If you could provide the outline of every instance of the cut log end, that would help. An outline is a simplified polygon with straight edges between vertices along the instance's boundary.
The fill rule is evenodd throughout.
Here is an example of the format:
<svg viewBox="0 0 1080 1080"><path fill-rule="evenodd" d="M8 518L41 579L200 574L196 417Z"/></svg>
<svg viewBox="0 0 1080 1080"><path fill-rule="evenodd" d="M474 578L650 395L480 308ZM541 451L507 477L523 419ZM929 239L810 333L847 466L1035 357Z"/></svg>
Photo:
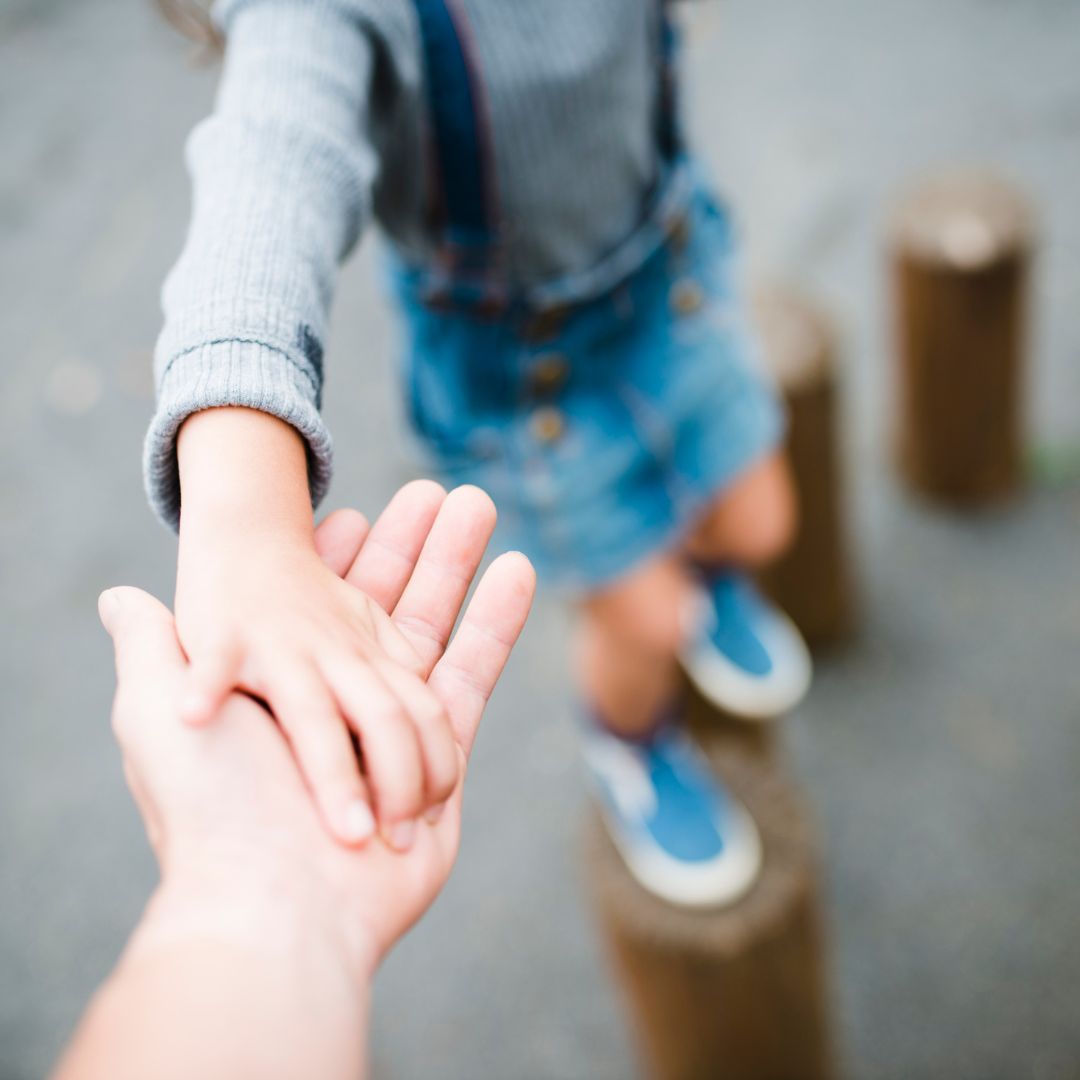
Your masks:
<svg viewBox="0 0 1080 1080"><path fill-rule="evenodd" d="M692 953L701 959L724 960L744 952L748 944L776 934L793 908L804 902L816 875L817 852L808 812L791 785L778 771L768 766L756 752L724 740L704 743L714 767L733 793L747 806L761 833L765 854L762 875L742 901L724 910L699 910L675 907L647 893L632 878L610 840L598 814L592 814L587 833L586 863L599 906L621 931L647 947Z"/></svg>
<svg viewBox="0 0 1080 1080"><path fill-rule="evenodd" d="M796 538L788 552L760 575L761 584L775 601L789 614L811 646L825 646L844 640L853 629L855 609L853 578L845 518L846 506L842 468L839 459L840 391L835 334L826 315L794 290L775 286L758 290L753 304L764 347L766 366L777 382L788 409L787 455L792 469L799 506L799 523Z"/></svg>
<svg viewBox="0 0 1080 1080"><path fill-rule="evenodd" d="M800 794L772 755L731 736L725 724L703 742L714 767L754 816L762 835L765 856L761 877L743 899L726 909L704 911L675 908L645 892L630 875L596 815L591 815L586 832L585 857L589 888L649 1066L649 1074L659 1080L769 1080L798 1077L802 1080L824 1080L834 1074L818 885L818 853L812 821Z"/></svg>
<svg viewBox="0 0 1080 1080"><path fill-rule="evenodd" d="M1022 408L1026 289L1034 231L1031 209L1022 194L1000 179L984 174L961 173L930 180L914 189L900 204L892 228L891 251L897 334L897 460L909 489L929 498L964 508L995 502L1014 494L1022 482Z"/></svg>
<svg viewBox="0 0 1080 1080"><path fill-rule="evenodd" d="M892 245L897 255L961 273L971 273L1033 246L1035 233L1034 216L1024 195L1004 179L986 171L968 169L951 171L927 178L910 189L898 204L892 218L890 230Z"/></svg>

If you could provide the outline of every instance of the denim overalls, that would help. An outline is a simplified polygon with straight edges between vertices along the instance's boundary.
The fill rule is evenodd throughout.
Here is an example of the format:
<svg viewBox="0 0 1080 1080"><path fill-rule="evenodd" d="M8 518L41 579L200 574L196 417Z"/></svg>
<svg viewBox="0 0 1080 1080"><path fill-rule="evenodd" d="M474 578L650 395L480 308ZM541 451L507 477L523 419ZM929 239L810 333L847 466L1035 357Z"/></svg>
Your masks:
<svg viewBox="0 0 1080 1080"><path fill-rule="evenodd" d="M682 149L675 120L673 67L669 58L662 71L657 139L666 165L642 224L618 251L599 257L593 270L524 292L509 290L499 274L499 232L492 205L492 156L475 102L477 76L458 37L452 0L413 0L421 33L437 176L432 177L432 204L442 223L443 249L435 265L394 265L392 279L402 312L405 335L403 374L408 411L430 464L447 484L474 483L490 493L498 508L502 542L526 552L544 581L578 590L594 589L625 573L644 558L676 543L707 504L750 464L777 446L783 434L783 411L762 371L737 284L733 231L726 212L712 199ZM671 25L664 19L665 56L672 56Z"/></svg>

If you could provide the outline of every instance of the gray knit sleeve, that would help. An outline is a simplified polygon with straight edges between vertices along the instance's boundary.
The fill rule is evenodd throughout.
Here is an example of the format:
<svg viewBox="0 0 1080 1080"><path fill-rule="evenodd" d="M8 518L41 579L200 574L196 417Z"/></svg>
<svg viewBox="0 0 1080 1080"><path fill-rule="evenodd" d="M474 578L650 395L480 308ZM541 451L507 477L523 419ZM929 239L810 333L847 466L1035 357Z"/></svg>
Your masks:
<svg viewBox="0 0 1080 1080"><path fill-rule="evenodd" d="M180 425L192 412L214 406L239 405L264 410L292 424L306 440L313 502L325 493L331 470L331 441L319 414L322 379L322 348L337 266L354 244L368 216L377 158L365 133L373 49L360 22L344 3L333 0L232 0L219 6L218 17L227 35L226 60L215 109L191 134L185 155L193 183L192 218L182 254L163 287L164 326L155 351L157 406L145 443L145 476L152 507L165 522L176 528L181 508L175 442Z"/></svg>

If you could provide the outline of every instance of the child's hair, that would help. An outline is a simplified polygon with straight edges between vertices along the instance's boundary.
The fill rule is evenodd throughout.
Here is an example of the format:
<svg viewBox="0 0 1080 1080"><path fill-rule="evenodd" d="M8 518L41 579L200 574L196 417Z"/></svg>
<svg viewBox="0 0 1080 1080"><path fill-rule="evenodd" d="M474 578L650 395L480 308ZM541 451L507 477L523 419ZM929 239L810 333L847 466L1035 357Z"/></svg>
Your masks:
<svg viewBox="0 0 1080 1080"><path fill-rule="evenodd" d="M210 54L217 52L222 44L221 36L211 20L210 9L211 0L154 0L155 4L166 20L186 37L200 47L203 53Z"/></svg>

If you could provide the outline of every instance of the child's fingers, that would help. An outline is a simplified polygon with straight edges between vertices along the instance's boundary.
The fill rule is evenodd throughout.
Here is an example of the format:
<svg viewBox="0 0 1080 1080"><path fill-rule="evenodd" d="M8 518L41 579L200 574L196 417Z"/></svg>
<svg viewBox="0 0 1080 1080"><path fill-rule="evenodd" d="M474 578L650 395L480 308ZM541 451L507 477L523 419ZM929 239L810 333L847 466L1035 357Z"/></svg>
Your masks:
<svg viewBox="0 0 1080 1080"><path fill-rule="evenodd" d="M427 809L439 807L452 793L458 781L460 770L460 760L445 708L435 693L429 688L424 680L411 671L389 662L381 662L374 665L378 674L403 705L414 725L418 739L424 778L424 798Z"/></svg>
<svg viewBox="0 0 1080 1080"><path fill-rule="evenodd" d="M181 719L188 724L204 724L213 719L230 693L238 684L242 653L239 643L233 640L223 640L203 647L191 653L186 690L182 697L179 709Z"/></svg>
<svg viewBox="0 0 1080 1080"><path fill-rule="evenodd" d="M392 847L405 851L411 846L415 831L415 819L424 809L424 780L421 751L416 730L402 704L371 666L353 656L324 656L320 660L322 671L341 709L360 741L365 771L381 833Z"/></svg>
<svg viewBox="0 0 1080 1080"><path fill-rule="evenodd" d="M470 751L482 712L525 623L535 591L535 573L528 559L519 552L510 552L496 559L482 577L457 632L429 678L429 685L446 705L457 742L467 756Z"/></svg>
<svg viewBox="0 0 1080 1080"><path fill-rule="evenodd" d="M421 675L426 678L443 652L496 524L496 508L488 495L475 486L467 485L454 489L445 499L432 526L409 581L393 612L392 620L422 659Z"/></svg>
<svg viewBox="0 0 1080 1080"><path fill-rule="evenodd" d="M410 578L422 548L446 494L441 485L429 480L418 480L407 484L398 491L373 526L345 579L366 593L387 612L392 611Z"/></svg>
<svg viewBox="0 0 1080 1080"><path fill-rule="evenodd" d="M285 734L327 827L342 842L353 845L364 843L375 831L374 818L348 730L333 699L316 670L312 668L291 668L270 685L270 703L279 724Z"/></svg>
<svg viewBox="0 0 1080 1080"><path fill-rule="evenodd" d="M327 516L315 530L314 537L315 548L323 562L339 577L344 577L354 562L369 531L370 527L364 515L354 509L340 509Z"/></svg>

